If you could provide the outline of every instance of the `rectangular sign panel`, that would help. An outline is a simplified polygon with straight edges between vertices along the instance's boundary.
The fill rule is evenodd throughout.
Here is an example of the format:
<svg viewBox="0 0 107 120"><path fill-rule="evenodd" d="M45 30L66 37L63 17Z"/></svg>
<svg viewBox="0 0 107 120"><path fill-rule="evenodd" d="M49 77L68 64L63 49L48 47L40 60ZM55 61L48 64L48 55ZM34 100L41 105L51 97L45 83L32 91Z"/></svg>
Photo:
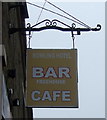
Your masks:
<svg viewBox="0 0 107 120"><path fill-rule="evenodd" d="M28 49L27 52L27 82L26 101L26 106L29 107L78 107L78 91L77 64L77 50L75 49Z"/></svg>

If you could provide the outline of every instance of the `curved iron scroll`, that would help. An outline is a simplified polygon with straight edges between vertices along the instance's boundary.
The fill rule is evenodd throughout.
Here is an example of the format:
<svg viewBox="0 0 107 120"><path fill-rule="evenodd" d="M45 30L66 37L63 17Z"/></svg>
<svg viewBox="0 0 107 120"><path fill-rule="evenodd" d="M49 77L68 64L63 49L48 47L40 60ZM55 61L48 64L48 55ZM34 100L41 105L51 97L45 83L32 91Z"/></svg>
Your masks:
<svg viewBox="0 0 107 120"><path fill-rule="evenodd" d="M16 32L23 31L21 32L26 31L40 31L50 29L54 29L66 32L67 32L71 31L69 32L77 31L77 34L75 35L80 35L81 32L93 31L97 31L101 30L101 26L99 23L96 28L76 28L76 26L73 27L66 24L56 19L52 20L52 21L48 19L46 19L30 27L24 28L11 28L9 29L9 33L12 34ZM41 27L36 28L38 27L36 26L38 26L43 23L44 23L45 23L45 25ZM58 26L58 23L63 24L61 25L67 26L63 28L63 27ZM74 22L73 24L75 25Z"/></svg>
<svg viewBox="0 0 107 120"><path fill-rule="evenodd" d="M47 26L45 27L49 26L52 27L53 26L57 26L57 23L61 23L61 24L66 26L66 27L70 28L72 27L56 19L52 20L52 21L48 19L46 19L32 26L32 28L33 28L43 23L45 23L45 26L43 27Z"/></svg>

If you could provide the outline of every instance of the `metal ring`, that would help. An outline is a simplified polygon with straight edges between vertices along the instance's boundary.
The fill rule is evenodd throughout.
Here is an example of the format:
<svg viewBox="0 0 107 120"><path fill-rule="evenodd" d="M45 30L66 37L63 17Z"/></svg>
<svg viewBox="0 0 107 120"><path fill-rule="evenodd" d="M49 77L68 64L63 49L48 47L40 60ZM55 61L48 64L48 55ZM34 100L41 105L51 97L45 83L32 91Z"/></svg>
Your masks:
<svg viewBox="0 0 107 120"><path fill-rule="evenodd" d="M53 23L49 20L47 20L45 24L47 26L51 26L52 24Z"/></svg>
<svg viewBox="0 0 107 120"><path fill-rule="evenodd" d="M52 22L52 26L57 26L57 22L53 21Z"/></svg>
<svg viewBox="0 0 107 120"><path fill-rule="evenodd" d="M27 25L28 27L26 28L31 28L31 24L29 23L27 23Z"/></svg>
<svg viewBox="0 0 107 120"><path fill-rule="evenodd" d="M72 23L72 27L75 28L76 26L76 24L74 23Z"/></svg>

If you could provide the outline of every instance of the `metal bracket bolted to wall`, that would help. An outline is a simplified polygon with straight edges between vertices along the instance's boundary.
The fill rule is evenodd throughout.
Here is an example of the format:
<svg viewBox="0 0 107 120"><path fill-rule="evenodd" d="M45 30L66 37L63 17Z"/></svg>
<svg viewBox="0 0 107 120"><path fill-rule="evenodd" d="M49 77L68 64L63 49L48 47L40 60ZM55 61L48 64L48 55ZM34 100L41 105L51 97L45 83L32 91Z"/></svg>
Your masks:
<svg viewBox="0 0 107 120"><path fill-rule="evenodd" d="M48 19L46 19L30 27L22 28L9 28L9 34L12 34L18 32L22 31L20 32L26 31L30 31L28 32L32 31L36 31L35 32L44 30L51 29L59 30L65 32L72 32L76 31L78 33L74 35L80 35L82 31L83 32L94 31L99 31L101 29L101 25L99 24L98 23L96 28L76 28L76 26L74 27L68 25L56 19L52 20L52 21ZM45 26L39 27L37 29L37 25L38 26L43 23L44 23L45 23ZM57 23L61 23L59 24L63 25L67 27L63 27L57 26Z"/></svg>

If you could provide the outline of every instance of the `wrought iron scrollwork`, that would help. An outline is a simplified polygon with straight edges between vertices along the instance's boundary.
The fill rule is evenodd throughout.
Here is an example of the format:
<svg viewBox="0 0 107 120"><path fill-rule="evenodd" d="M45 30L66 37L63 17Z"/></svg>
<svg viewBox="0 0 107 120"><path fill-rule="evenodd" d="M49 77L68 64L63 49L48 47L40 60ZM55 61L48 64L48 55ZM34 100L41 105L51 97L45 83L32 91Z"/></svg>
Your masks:
<svg viewBox="0 0 107 120"><path fill-rule="evenodd" d="M70 26L56 19L51 20L47 19L44 20L32 26L32 28L33 28L43 23L45 23L45 26L49 26L47 27L51 26L49 27L56 26L57 26L58 22L59 23L66 26L67 27L72 28Z"/></svg>
<svg viewBox="0 0 107 120"><path fill-rule="evenodd" d="M92 28L91 30L93 31L97 31L101 30L101 25L99 24L98 23L96 28Z"/></svg>
<svg viewBox="0 0 107 120"><path fill-rule="evenodd" d="M51 24L52 24L50 20L47 19L45 22L46 27L47 26L51 26Z"/></svg>
<svg viewBox="0 0 107 120"><path fill-rule="evenodd" d="M56 19L51 20L47 19L44 20L32 26L28 26L27 28L9 28L9 33L12 34L18 31L30 31L28 32L33 31L40 31L48 29L54 29L66 32L70 32L77 31L77 35L80 35L81 32L94 31L99 31L101 29L101 25L99 23L96 28L76 28L76 26L73 22L72 26L68 25L61 21ZM41 28L40 25L41 25L44 24ZM66 27L61 27L64 26Z"/></svg>
<svg viewBox="0 0 107 120"><path fill-rule="evenodd" d="M57 22L54 20L50 21L52 22L52 26L57 26Z"/></svg>
<svg viewBox="0 0 107 120"><path fill-rule="evenodd" d="M52 20L53 23L56 23L56 26L58 22L59 23L69 28L71 28L71 27L63 22L60 21L56 19Z"/></svg>

